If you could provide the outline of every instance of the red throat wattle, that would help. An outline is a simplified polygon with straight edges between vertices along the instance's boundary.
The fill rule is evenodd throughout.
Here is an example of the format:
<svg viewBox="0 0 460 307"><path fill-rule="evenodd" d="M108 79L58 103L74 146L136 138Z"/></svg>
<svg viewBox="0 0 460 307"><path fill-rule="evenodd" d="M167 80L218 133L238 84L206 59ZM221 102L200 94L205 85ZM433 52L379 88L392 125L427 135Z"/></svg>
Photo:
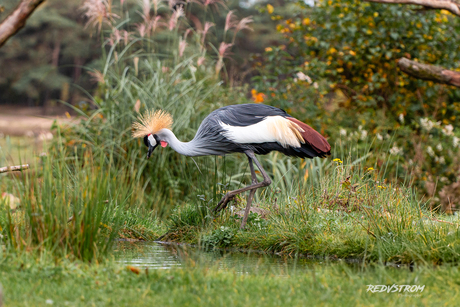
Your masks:
<svg viewBox="0 0 460 307"><path fill-rule="evenodd" d="M164 141L160 141L160 145L164 148L168 145L168 143Z"/></svg>

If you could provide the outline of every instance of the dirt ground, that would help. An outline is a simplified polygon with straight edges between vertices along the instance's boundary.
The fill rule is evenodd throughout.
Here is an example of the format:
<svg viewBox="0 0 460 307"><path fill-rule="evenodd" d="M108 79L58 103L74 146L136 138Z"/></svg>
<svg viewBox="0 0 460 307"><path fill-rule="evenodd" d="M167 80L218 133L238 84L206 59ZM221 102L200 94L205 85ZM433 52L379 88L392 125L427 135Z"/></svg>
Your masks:
<svg viewBox="0 0 460 307"><path fill-rule="evenodd" d="M57 109L49 110L49 114L55 115L43 115L43 109L39 107L22 107L7 105L0 105L0 167L29 163L32 167L36 163L38 155L46 154L48 145L54 137L50 129L56 119L59 124L71 124L75 121L74 117L67 116L64 109Z"/></svg>
<svg viewBox="0 0 460 307"><path fill-rule="evenodd" d="M43 108L39 107L26 107L10 105L0 105L0 136L20 136L37 137L41 135L49 133L54 120L56 120L60 123L72 123L72 118L67 117L65 114L65 110L61 109L50 110L50 114L61 114L59 115L43 115Z"/></svg>

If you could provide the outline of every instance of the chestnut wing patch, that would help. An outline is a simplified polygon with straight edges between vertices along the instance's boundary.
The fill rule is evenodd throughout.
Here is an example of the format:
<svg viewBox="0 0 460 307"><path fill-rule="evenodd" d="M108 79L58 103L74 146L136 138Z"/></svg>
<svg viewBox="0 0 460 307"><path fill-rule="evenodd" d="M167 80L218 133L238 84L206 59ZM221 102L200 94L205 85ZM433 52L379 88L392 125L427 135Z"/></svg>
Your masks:
<svg viewBox="0 0 460 307"><path fill-rule="evenodd" d="M330 155L331 146L323 136L311 127L308 125L292 117L287 117L287 119L293 122L299 126L303 131L299 131L305 143L309 144L317 153L326 154Z"/></svg>

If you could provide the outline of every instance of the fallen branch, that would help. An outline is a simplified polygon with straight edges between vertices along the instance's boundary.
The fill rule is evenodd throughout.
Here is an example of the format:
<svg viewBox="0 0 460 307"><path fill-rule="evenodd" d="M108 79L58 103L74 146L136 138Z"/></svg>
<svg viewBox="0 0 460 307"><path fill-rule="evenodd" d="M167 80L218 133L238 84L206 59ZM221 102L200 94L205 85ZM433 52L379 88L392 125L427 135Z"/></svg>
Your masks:
<svg viewBox="0 0 460 307"><path fill-rule="evenodd" d="M12 171L19 171L29 169L29 164L24 164L26 165L11 166L5 167L1 167L0 169L0 173L2 173Z"/></svg>
<svg viewBox="0 0 460 307"><path fill-rule="evenodd" d="M46 0L22 0L16 8L0 25L0 47L4 45L7 40L14 35L21 29L26 25L26 21L38 6Z"/></svg>
<svg viewBox="0 0 460 307"><path fill-rule="evenodd" d="M408 59L404 57L398 60L398 65L402 71L416 78L426 80L433 81L438 83L442 83L455 86L460 87L460 72L452 71L439 66L432 65L419 63Z"/></svg>
<svg viewBox="0 0 460 307"><path fill-rule="evenodd" d="M455 15L460 16L460 1L456 0L364 0L370 2L382 3L387 4L400 4L419 5L431 9L443 9L448 11Z"/></svg>

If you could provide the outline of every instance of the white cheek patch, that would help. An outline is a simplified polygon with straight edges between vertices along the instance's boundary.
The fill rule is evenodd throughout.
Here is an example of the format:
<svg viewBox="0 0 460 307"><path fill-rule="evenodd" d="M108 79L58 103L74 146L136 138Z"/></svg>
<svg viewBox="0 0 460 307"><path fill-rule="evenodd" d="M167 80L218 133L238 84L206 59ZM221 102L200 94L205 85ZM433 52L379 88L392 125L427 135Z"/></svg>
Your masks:
<svg viewBox="0 0 460 307"><path fill-rule="evenodd" d="M154 147L157 143L155 139L151 133L148 137L148 140L150 144L150 146Z"/></svg>

